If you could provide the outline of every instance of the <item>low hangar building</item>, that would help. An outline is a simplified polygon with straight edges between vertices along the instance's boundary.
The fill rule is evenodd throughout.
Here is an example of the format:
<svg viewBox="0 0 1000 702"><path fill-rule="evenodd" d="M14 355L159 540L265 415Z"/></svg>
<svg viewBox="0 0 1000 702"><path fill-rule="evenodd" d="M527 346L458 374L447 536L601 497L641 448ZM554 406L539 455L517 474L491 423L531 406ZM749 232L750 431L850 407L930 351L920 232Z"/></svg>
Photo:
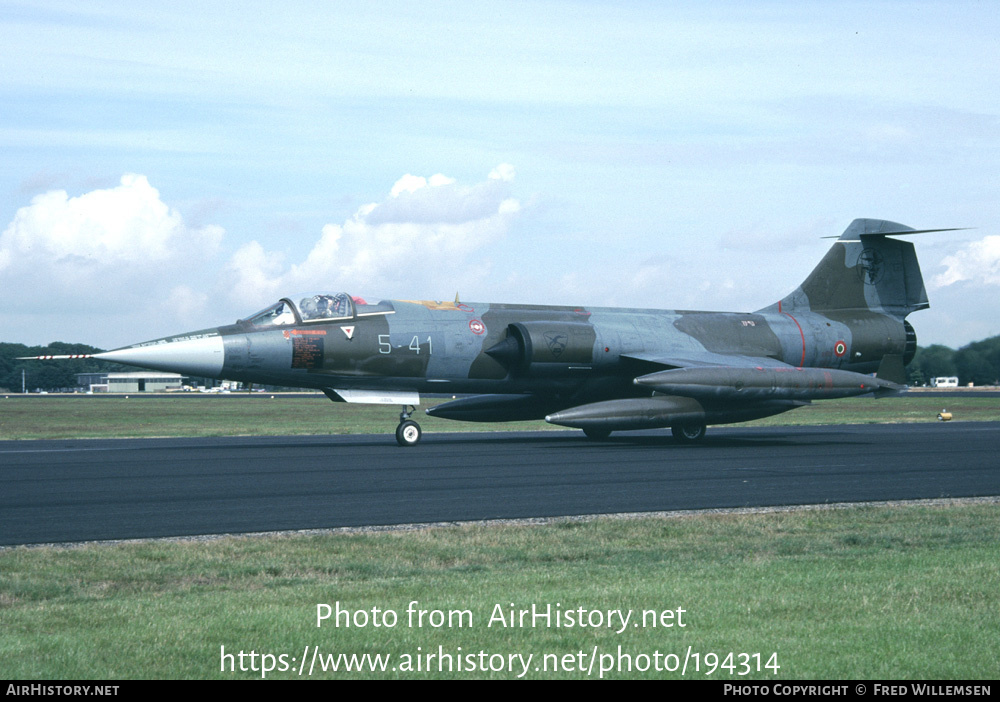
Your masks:
<svg viewBox="0 0 1000 702"><path fill-rule="evenodd" d="M95 374L80 374L79 380L80 384L95 392L126 393L151 392L163 391L181 388L187 378L178 374L152 371L139 371L137 372L122 372L101 374L99 378L95 378Z"/></svg>

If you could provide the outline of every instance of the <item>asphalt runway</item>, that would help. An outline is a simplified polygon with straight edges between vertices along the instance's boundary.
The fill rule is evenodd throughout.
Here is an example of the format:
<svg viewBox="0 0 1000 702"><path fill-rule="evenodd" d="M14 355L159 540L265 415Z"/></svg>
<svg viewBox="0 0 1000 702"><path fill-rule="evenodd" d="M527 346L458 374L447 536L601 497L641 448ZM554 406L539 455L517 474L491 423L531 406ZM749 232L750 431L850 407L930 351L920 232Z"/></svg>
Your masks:
<svg viewBox="0 0 1000 702"><path fill-rule="evenodd" d="M711 427L704 443L694 446L676 445L667 432L617 434L605 442L589 442L578 432L427 434L416 448L399 448L392 435L126 440L0 441L0 545L69 542L412 523L696 509L1000 495L1000 422L954 422L921 424L756 428Z"/></svg>

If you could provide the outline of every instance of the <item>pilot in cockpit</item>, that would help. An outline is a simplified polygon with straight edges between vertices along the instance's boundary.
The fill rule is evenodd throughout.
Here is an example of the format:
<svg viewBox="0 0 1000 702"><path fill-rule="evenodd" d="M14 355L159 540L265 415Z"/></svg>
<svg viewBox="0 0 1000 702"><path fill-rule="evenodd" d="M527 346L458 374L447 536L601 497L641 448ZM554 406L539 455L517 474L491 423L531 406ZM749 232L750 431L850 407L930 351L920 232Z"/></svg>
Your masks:
<svg viewBox="0 0 1000 702"><path fill-rule="evenodd" d="M334 298L328 295L317 295L316 307L317 309L316 316L320 318L330 318L338 316L335 312L335 303Z"/></svg>
<svg viewBox="0 0 1000 702"><path fill-rule="evenodd" d="M341 318L351 316L350 298L344 292L335 295L319 294L302 300L300 307L303 317L307 319L320 319Z"/></svg>

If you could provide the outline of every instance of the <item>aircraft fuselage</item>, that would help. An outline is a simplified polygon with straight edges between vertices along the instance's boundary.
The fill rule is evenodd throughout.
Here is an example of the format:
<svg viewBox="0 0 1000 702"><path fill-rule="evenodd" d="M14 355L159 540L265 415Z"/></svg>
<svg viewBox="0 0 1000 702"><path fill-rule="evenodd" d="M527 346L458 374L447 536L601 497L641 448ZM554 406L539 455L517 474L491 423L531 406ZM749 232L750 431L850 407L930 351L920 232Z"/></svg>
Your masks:
<svg viewBox="0 0 1000 702"><path fill-rule="evenodd" d="M905 366L916 352L916 336L905 317L929 306L913 244L891 236L926 232L883 220L854 219L801 286L775 304L752 313L393 300L372 302L343 293L290 296L236 324L156 340L96 355L100 358L164 371L250 383L321 389L333 400L404 405L396 439L403 445L414 445L421 434L407 407L419 403L419 394L471 395L426 410L435 416L472 421L539 419L584 430L593 438L606 437L611 431L669 426L681 441L701 439L707 424L735 422L776 414L821 399L905 391Z"/></svg>
<svg viewBox="0 0 1000 702"><path fill-rule="evenodd" d="M386 309L372 315L256 327L245 322L134 345L101 356L111 360L206 377L282 386L461 394L479 393L557 395L588 401L593 398L649 395L632 381L659 358L703 358L706 354L737 355L774 360L793 367L837 369L861 373L874 372L885 354L903 355L908 345L905 323L869 310L829 315L814 313L739 313L605 308L393 301L380 303Z"/></svg>

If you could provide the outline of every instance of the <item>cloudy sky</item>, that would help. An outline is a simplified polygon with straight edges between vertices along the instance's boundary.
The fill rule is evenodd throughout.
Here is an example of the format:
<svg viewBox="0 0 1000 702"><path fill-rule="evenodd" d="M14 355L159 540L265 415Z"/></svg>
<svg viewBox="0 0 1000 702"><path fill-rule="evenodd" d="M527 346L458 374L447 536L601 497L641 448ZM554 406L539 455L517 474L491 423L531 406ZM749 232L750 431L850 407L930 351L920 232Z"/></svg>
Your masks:
<svg viewBox="0 0 1000 702"><path fill-rule="evenodd" d="M806 276L836 236L856 217L890 219L916 228L973 227L970 231L915 236L932 307L912 317L920 343L956 346L1000 333L1000 15L993 2L435 2L61 2L2 0L0 18L0 340L33 344L61 340L110 347L233 321L286 294L329 289L365 296L518 302L738 310L756 310L787 294Z"/></svg>

